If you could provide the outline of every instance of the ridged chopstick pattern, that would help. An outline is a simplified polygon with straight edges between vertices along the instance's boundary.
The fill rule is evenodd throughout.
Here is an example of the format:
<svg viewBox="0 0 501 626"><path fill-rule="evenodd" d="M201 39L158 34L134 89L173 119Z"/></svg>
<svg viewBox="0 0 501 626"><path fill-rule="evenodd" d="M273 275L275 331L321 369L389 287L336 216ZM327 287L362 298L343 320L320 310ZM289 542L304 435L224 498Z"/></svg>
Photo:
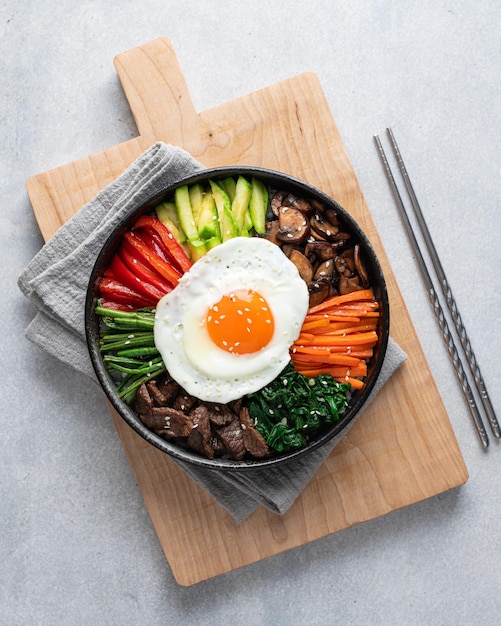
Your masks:
<svg viewBox="0 0 501 626"><path fill-rule="evenodd" d="M488 448L489 440L474 396L455 343L446 320L445 315L428 268L421 251L381 142L377 134L375 141L401 217L405 227L423 278L434 313L473 420L478 436L483 447ZM499 425L468 337L452 292L431 237L392 130L388 127L387 131L403 178L420 228L448 308L473 377L492 431L498 439L501 435Z"/></svg>
<svg viewBox="0 0 501 626"><path fill-rule="evenodd" d="M403 179L410 198L411 204L432 262L434 269L462 347L486 415L495 438L501 437L501 430L493 407L467 333L449 283L434 244L412 184L392 129L388 127L387 132Z"/></svg>

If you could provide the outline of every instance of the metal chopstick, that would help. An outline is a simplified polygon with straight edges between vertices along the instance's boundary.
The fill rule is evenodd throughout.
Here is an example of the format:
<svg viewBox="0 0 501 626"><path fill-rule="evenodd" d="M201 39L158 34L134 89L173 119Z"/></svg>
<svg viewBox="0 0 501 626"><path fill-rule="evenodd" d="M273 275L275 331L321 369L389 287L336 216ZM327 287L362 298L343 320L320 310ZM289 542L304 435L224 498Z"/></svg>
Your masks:
<svg viewBox="0 0 501 626"><path fill-rule="evenodd" d="M404 205L380 140L377 133L374 137L398 208L416 257L428 294L436 318L461 387L469 408L478 436L483 447L487 448L489 444L489 439L486 431L474 397L447 322L435 288L410 222L407 212Z"/></svg>
<svg viewBox="0 0 501 626"><path fill-rule="evenodd" d="M501 438L501 430L472 347L451 289L432 239L401 154L391 128L387 128L393 149L419 225L445 299L459 338L485 412L491 427L492 432L496 438Z"/></svg>

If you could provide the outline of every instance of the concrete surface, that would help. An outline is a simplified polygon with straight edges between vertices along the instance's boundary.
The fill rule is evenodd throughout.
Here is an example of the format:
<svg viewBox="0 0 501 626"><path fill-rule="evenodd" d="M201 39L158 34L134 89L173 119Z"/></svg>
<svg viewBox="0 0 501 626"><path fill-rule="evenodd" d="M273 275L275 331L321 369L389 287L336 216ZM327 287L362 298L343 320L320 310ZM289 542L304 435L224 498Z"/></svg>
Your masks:
<svg viewBox="0 0 501 626"><path fill-rule="evenodd" d="M3 387L0 426L0 622L7 625L195 624L440 625L498 624L501 612L501 535L499 525L501 452L498 440L486 452L481 449L439 333L373 143L373 135L393 126L495 405L501 414L498 358L501 351L501 247L499 243L501 112L500 2L496 0L351 1L329 0L263 2L126 0L119 3L57 1L48 5L32 1L7 0L0 8L1 120L0 131L2 383ZM103 401L91 385L43 354L23 337L33 312L16 287L17 275L43 244L24 187L27 177L131 138L137 132L112 64L113 56L162 35L171 38L198 110L203 110L308 70L318 75L360 181L436 379L470 473L470 480L460 489L191 588L178 587L171 575Z"/></svg>

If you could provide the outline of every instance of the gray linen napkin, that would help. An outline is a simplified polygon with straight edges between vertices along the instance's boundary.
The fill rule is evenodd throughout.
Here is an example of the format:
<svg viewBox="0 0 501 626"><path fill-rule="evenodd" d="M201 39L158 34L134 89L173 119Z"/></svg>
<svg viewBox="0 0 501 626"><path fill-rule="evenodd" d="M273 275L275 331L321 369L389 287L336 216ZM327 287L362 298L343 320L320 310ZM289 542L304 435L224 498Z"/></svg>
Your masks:
<svg viewBox="0 0 501 626"><path fill-rule="evenodd" d="M96 256L114 227L130 214L137 205L148 199L167 185L203 169L202 165L182 149L158 142L137 159L122 175L104 189L63 226L40 251L19 276L18 285L24 295L37 307L37 313L25 332L27 338L61 361L85 374L97 383L86 345L84 321L84 309L87 285ZM239 523L261 505L278 514L284 513L292 504L340 439L340 435L309 456L284 466L246 474L203 469L177 461L187 474L216 499ZM370 396L369 402L395 370L407 357L396 343L390 340L383 368L376 387Z"/></svg>

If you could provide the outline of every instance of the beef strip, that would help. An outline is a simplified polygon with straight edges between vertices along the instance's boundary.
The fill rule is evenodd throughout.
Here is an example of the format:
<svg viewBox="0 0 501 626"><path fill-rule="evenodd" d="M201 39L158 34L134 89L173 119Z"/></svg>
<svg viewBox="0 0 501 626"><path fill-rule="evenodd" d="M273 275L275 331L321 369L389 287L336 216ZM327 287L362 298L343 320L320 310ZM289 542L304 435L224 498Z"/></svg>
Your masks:
<svg viewBox="0 0 501 626"><path fill-rule="evenodd" d="M256 428L251 418L247 407L242 407L239 417L243 436L244 445L247 451L255 458L262 458L268 456L271 451L263 437Z"/></svg>
<svg viewBox="0 0 501 626"><path fill-rule="evenodd" d="M233 420L227 425L214 429L216 437L222 442L232 459L237 460L243 460L246 451L243 438L243 432L241 428L239 419L235 416Z"/></svg>
<svg viewBox="0 0 501 626"><path fill-rule="evenodd" d="M186 441L187 446L196 452L210 459L214 458L214 449L211 444L212 434L209 419L209 412L206 406L200 405L194 409L190 415L193 422L193 428L189 434Z"/></svg>
<svg viewBox="0 0 501 626"><path fill-rule="evenodd" d="M255 427L241 398L227 404L213 403L202 403L184 391L167 373L157 379L141 385L137 392L133 407L145 426L166 439L176 439L184 442L187 447L210 459L227 454L235 460L241 460L248 453L256 458L268 456L271 452L263 438Z"/></svg>
<svg viewBox="0 0 501 626"><path fill-rule="evenodd" d="M133 406L134 411L139 414L146 413L150 412L153 406L153 400L145 383L143 383L137 391Z"/></svg>
<svg viewBox="0 0 501 626"><path fill-rule="evenodd" d="M164 394L159 388L156 380L152 380L145 384L152 400L155 406L166 406L168 402Z"/></svg>
<svg viewBox="0 0 501 626"><path fill-rule="evenodd" d="M181 388L178 383L171 378L168 374L160 376L156 381L157 387L159 391L165 399L162 403L162 405L168 405L173 402L176 396L179 392Z"/></svg>
<svg viewBox="0 0 501 626"><path fill-rule="evenodd" d="M209 417L210 421L213 426L218 427L227 425L232 422L235 418L236 413L237 412L233 413L229 406L224 404L210 403L206 403L209 413Z"/></svg>
<svg viewBox="0 0 501 626"><path fill-rule="evenodd" d="M172 404L173 408L188 414L195 408L199 401L194 397L189 394L180 388L180 392Z"/></svg>
<svg viewBox="0 0 501 626"><path fill-rule="evenodd" d="M149 426L153 429L156 430L157 434L161 435L167 438L184 438L188 437L194 426L193 421L189 415L175 409L168 407L153 407L151 415L139 416L143 419L158 419L163 418L164 422L162 427L154 426Z"/></svg>

